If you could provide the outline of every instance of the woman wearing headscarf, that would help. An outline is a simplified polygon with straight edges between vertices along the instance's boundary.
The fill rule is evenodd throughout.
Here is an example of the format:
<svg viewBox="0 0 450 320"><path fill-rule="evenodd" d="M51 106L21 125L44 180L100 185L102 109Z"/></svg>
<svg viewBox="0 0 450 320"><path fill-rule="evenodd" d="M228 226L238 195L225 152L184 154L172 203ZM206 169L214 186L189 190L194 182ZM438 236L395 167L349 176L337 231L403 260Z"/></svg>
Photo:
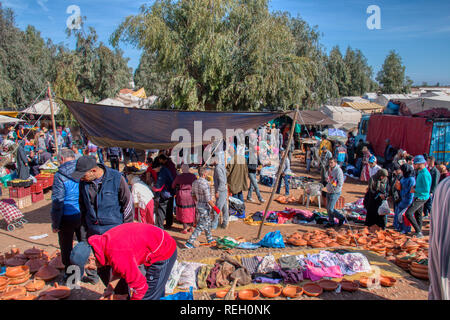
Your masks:
<svg viewBox="0 0 450 320"><path fill-rule="evenodd" d="M400 180L399 185L397 182L397 187L400 192L400 196L401 200L397 206L395 213L395 215L399 220L399 215L406 209L407 209L412 202L414 197L414 193L411 193L412 188L414 187L416 183L415 179L415 175L413 167L405 163L401 167L402 173L402 177ZM404 222L398 224L398 228L397 230L403 232L401 233L406 233L410 231L411 227L406 226Z"/></svg>
<svg viewBox="0 0 450 320"><path fill-rule="evenodd" d="M144 173L144 171L140 172L134 172L126 171L127 177L128 182L131 187L131 193L135 209L135 220L143 223L155 225L154 212L154 206L153 193L149 187L141 180L140 175Z"/></svg>
<svg viewBox="0 0 450 320"><path fill-rule="evenodd" d="M381 169L369 179L369 185L368 190L364 199L364 206L367 211L365 225L369 227L376 225L381 228L385 230L386 224L385 216L381 216L378 214L378 210L384 200L386 200L388 196L388 173L386 169Z"/></svg>
<svg viewBox="0 0 450 320"><path fill-rule="evenodd" d="M370 171L369 160L372 156L372 155L369 150L365 145L362 149L363 154L362 163L362 167L360 179L361 181L365 182L369 181L370 177Z"/></svg>
<svg viewBox="0 0 450 320"><path fill-rule="evenodd" d="M189 167L187 164L183 164L181 168L182 173L179 175L177 175L172 184L172 189L176 190L175 200L176 202L176 219L183 224L183 230L180 232L184 234L194 231L192 226L195 220L195 203L192 197L191 193L192 187L192 183L196 180L196 176L189 172Z"/></svg>
<svg viewBox="0 0 450 320"><path fill-rule="evenodd" d="M25 143L24 140L20 140L17 150L16 157L16 162L18 179L25 180L27 180L30 176L30 172L28 164L28 158L25 152L24 147Z"/></svg>

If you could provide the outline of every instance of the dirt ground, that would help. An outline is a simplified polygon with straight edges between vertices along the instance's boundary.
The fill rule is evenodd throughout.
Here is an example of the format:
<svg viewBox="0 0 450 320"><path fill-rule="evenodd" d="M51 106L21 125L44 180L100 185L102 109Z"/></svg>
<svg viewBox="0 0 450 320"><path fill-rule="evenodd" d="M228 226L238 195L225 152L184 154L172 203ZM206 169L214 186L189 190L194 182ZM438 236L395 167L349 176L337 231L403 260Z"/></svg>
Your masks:
<svg viewBox="0 0 450 320"><path fill-rule="evenodd" d="M51 253L58 249L58 242L57 235L52 232L50 223L51 191L45 191L45 200L35 204L23 210L25 217L29 222L23 228L10 232L6 231L6 221L0 221L0 252L6 252L15 246L22 251L33 246L43 249ZM427 299L429 282L417 279L408 274L403 272L404 276L398 280L394 287L368 290L362 289L355 293L341 293L327 292L317 298L310 298L303 295L299 299L350 300L358 300L365 299L370 300L391 299L395 300L414 299L422 300ZM189 250L182 249L184 243L188 238L190 234L181 234L182 226L175 221L172 230L167 230L178 243L178 260L191 261L197 261L211 257L218 257L222 252L221 250L204 246ZM220 229L213 231L213 236L218 237L227 235L233 237L243 237L248 241L255 241L260 227L248 225L239 220L230 223L226 230ZM87 300L98 299L105 288L101 282L97 285L83 284L81 289L73 290L69 300ZM366 190L366 185L347 177L343 190L343 195L346 203L354 201L359 198L363 197ZM263 226L261 237L271 231L280 230L283 236L291 234L296 231L306 231L313 230L322 226L309 226L293 224L278 226ZM292 169L296 174L319 179L319 175L316 170L306 175L305 166L293 157L292 164ZM262 248L255 250L233 250L232 254L257 254L261 255L283 250L288 251L288 247L284 249L276 249ZM266 203L262 205L250 203L246 203L246 213L250 214L260 210L264 210ZM299 204L283 205L273 201L270 210L282 210L287 206L301 209L306 207ZM270 198L271 188L260 185L261 194L266 201ZM39 240L32 240L28 237L45 234L49 235ZM294 196L299 197L301 191L299 189L290 191ZM198 240L202 242L206 242L205 236L201 235ZM314 204L308 210L319 209ZM4 189L2 194L7 195L8 191ZM397 266L391 264L391 267L400 270ZM353 228L361 228L352 224ZM342 228L349 228L345 224Z"/></svg>

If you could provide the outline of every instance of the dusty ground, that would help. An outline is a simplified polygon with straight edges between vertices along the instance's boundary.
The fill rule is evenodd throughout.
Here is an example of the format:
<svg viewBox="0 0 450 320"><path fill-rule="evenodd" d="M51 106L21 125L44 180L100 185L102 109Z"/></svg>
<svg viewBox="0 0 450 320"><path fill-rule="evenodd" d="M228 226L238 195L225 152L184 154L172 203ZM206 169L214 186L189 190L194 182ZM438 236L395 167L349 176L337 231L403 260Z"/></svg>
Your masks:
<svg viewBox="0 0 450 320"><path fill-rule="evenodd" d="M50 205L51 191L46 191L45 200L23 210L25 218L30 222L22 228L11 232L6 231L6 225L4 221L0 221L0 252L9 251L13 246L23 250L33 246L43 249L51 253L58 248L57 234L52 233L50 222ZM355 293L341 293L327 292L320 296L319 299L332 300L343 300L352 299L356 300L367 299L427 299L428 281L419 280L404 272L404 277L400 279L394 287L371 290L363 289ZM190 234L181 234L182 226L175 222L172 230L168 231L179 244L178 256L179 260L195 261L211 257L216 257L221 254L221 250L204 246L191 250L180 250ZM260 226L250 226L241 221L231 222L227 230L219 229L212 232L215 237L227 235L233 237L243 237L249 241L255 240ZM347 177L343 192L346 204L364 196L366 185ZM104 287L101 283L96 285L83 284L81 289L73 291L70 299L80 299L85 300L98 299L103 291ZM297 231L304 231L322 227L318 226L306 226L293 224L280 226L263 226L262 236L268 232L279 229L284 236ZM318 179L319 175L314 171L311 175L306 174L304 165L297 160L293 158L292 169L297 175L305 175ZM253 251L244 250L234 251L233 254L246 254L250 253L261 254L289 249L275 249L261 248ZM247 214L260 210L264 210L265 205L246 203L246 210ZM283 209L287 206L298 208L306 208L299 204L282 205L274 201L269 209L274 210ZM262 195L267 202L270 195L271 188L260 185ZM48 233L47 237L35 241L30 239L29 237ZM292 190L291 195L300 196L300 190ZM203 234L198 240L203 243L207 241ZM303 296L297 299L317 299ZM310 210L319 208L315 206L310 206ZM389 266L398 269L394 264ZM2 194L9 194L6 190Z"/></svg>

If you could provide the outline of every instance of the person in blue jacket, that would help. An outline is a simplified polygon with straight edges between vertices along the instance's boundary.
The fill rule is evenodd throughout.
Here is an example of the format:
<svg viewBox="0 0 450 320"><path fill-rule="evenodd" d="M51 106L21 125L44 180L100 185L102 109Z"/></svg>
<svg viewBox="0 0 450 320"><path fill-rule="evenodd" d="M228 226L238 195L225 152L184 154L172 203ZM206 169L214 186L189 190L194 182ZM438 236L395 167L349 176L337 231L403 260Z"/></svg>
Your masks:
<svg viewBox="0 0 450 320"><path fill-rule="evenodd" d="M65 272L64 279L68 278L67 269L70 265L70 256L73 246L74 233L79 241L81 241L81 219L79 205L79 181L73 178L71 174L75 171L76 165L75 156L73 151L69 149L62 149L60 155L60 166L58 171L55 175L52 190L52 206L51 210L52 226L53 233L58 233L58 237L62 261L65 266Z"/></svg>
<svg viewBox="0 0 450 320"><path fill-rule="evenodd" d="M401 199L396 208L395 212L395 216L398 218L393 220L399 220L399 214L406 209L412 204L414 197L414 193L411 193L412 188L415 186L416 182L414 173L414 169L409 165L405 163L401 165L402 175L403 176L400 180L400 197ZM394 225L397 231L401 231L403 233L407 233L411 231L411 227L407 227L404 223L398 223L397 227Z"/></svg>

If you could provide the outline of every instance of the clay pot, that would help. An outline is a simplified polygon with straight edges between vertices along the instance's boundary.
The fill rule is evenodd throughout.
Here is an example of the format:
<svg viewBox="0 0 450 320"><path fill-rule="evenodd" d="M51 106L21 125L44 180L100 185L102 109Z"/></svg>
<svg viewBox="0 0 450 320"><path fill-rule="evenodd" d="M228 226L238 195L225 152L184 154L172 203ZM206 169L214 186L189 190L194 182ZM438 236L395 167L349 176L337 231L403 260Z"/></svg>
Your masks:
<svg viewBox="0 0 450 320"><path fill-rule="evenodd" d="M5 265L8 267L15 267L24 265L26 263L27 259L22 258L14 256L15 257L10 258L5 261Z"/></svg>
<svg viewBox="0 0 450 320"><path fill-rule="evenodd" d="M354 292L358 290L359 288L359 284L353 281L345 280L345 279L340 282L342 290L349 292Z"/></svg>
<svg viewBox="0 0 450 320"><path fill-rule="evenodd" d="M307 241L311 239L311 235L307 233L303 236L303 239Z"/></svg>
<svg viewBox="0 0 450 320"><path fill-rule="evenodd" d="M359 279L359 284L362 288L363 287L367 288L369 285L369 277L366 277L364 276ZM372 285L376 284L375 283L375 279L371 278L370 280L372 281Z"/></svg>
<svg viewBox="0 0 450 320"><path fill-rule="evenodd" d="M316 297L322 294L323 292L323 291L322 287L317 284L313 283L308 283L303 286L303 290L305 294L312 297Z"/></svg>
<svg viewBox="0 0 450 320"><path fill-rule="evenodd" d="M22 266L12 267L7 267L6 270L5 276L9 278L18 278L26 276L28 273L29 275L29 267L24 265L20 265Z"/></svg>
<svg viewBox="0 0 450 320"><path fill-rule="evenodd" d="M59 255L55 257L49 262L49 266L56 268L54 269L59 269L61 270L65 269L65 265L62 263L62 259L60 255Z"/></svg>
<svg viewBox="0 0 450 320"><path fill-rule="evenodd" d="M367 238L365 237L360 237L358 240L358 244L364 245L367 244Z"/></svg>
<svg viewBox="0 0 450 320"><path fill-rule="evenodd" d="M0 276L0 288L5 287L9 284L10 279L6 277L2 276Z"/></svg>
<svg viewBox="0 0 450 320"><path fill-rule="evenodd" d="M10 251L10 253L6 253L4 254L5 260L12 258L21 252L20 251L18 248L12 248Z"/></svg>
<svg viewBox="0 0 450 320"><path fill-rule="evenodd" d="M54 297L50 295L40 295L37 300L59 300L59 299Z"/></svg>
<svg viewBox="0 0 450 320"><path fill-rule="evenodd" d="M410 266L411 270L417 271L421 272L419 271L427 271L428 273L428 265L419 264L419 263L413 261Z"/></svg>
<svg viewBox="0 0 450 320"><path fill-rule="evenodd" d="M49 281L57 277L60 273L60 271L55 268L52 267L47 264L46 264L39 269L35 275L36 280L37 279L40 279L45 281Z"/></svg>
<svg viewBox="0 0 450 320"><path fill-rule="evenodd" d="M28 259L39 258L41 255L42 254L42 250L38 249L34 247L33 248L25 250L24 253L24 254Z"/></svg>
<svg viewBox="0 0 450 320"><path fill-rule="evenodd" d="M380 276L380 284L385 287L389 287L393 286L396 282L397 280L391 277L385 276Z"/></svg>
<svg viewBox="0 0 450 320"><path fill-rule="evenodd" d="M41 293L40 297L42 295L51 296L57 299L64 299L70 296L71 290L69 287L57 285L59 284L55 282L54 287L48 289L42 293Z"/></svg>
<svg viewBox="0 0 450 320"><path fill-rule="evenodd" d="M28 281L31 276L29 273L21 277L13 278L10 279L10 283L9 284L13 285L17 284L21 284L27 281Z"/></svg>
<svg viewBox="0 0 450 320"><path fill-rule="evenodd" d="M15 298L26 294L26 290L24 287L16 286L11 286L10 288L9 286L1 296L1 299L4 300L11 300L15 299Z"/></svg>
<svg viewBox="0 0 450 320"><path fill-rule="evenodd" d="M260 289L259 290L259 291L263 296L268 298L272 298L276 297L280 295L282 290L281 289L279 286L271 285L270 285Z"/></svg>
<svg viewBox="0 0 450 320"><path fill-rule="evenodd" d="M418 249L419 247L419 245L411 240L409 238L407 241L403 243L402 248L403 249Z"/></svg>
<svg viewBox="0 0 450 320"><path fill-rule="evenodd" d="M216 297L216 298L220 298L221 299L225 297L229 291L231 289L222 289L224 290L220 290L215 293ZM235 293L235 298L237 298L237 293Z"/></svg>
<svg viewBox="0 0 450 320"><path fill-rule="evenodd" d="M25 265L29 267L29 269L30 273L34 273L38 271L40 268L46 264L46 261L40 258L33 258L35 259L31 259L26 262Z"/></svg>
<svg viewBox="0 0 450 320"><path fill-rule="evenodd" d="M334 281L330 280L323 279L323 280L318 281L317 283L323 290L328 291L334 291L338 287L338 283Z"/></svg>
<svg viewBox="0 0 450 320"><path fill-rule="evenodd" d="M245 289L240 291L239 290L238 296L240 300L256 300L258 299L260 295L258 290L256 289Z"/></svg>
<svg viewBox="0 0 450 320"><path fill-rule="evenodd" d="M330 242L328 245L328 247L340 247L340 244L336 242Z"/></svg>
<svg viewBox="0 0 450 320"><path fill-rule="evenodd" d="M14 300L36 300L37 298L37 296L28 294L27 292L25 295L22 295L15 298Z"/></svg>
<svg viewBox="0 0 450 320"><path fill-rule="evenodd" d="M306 241L302 239L290 239L289 238L288 243L293 245L296 246L305 246L307 245L307 241Z"/></svg>
<svg viewBox="0 0 450 320"><path fill-rule="evenodd" d="M34 279L34 280L30 282L25 285L26 290L30 292L40 291L45 285L45 281L41 280L38 280Z"/></svg>
<svg viewBox="0 0 450 320"><path fill-rule="evenodd" d="M314 242L316 243L312 243L312 247L315 248L324 248L328 246L326 245L322 242Z"/></svg>
<svg viewBox="0 0 450 320"><path fill-rule="evenodd" d="M423 272L415 271L412 270L410 271L413 276L420 279L427 280L429 279L428 272L427 270L427 272Z"/></svg>
<svg viewBox="0 0 450 320"><path fill-rule="evenodd" d="M301 287L297 286L286 286L282 291L283 296L293 298L295 298L303 294L303 290Z"/></svg>

